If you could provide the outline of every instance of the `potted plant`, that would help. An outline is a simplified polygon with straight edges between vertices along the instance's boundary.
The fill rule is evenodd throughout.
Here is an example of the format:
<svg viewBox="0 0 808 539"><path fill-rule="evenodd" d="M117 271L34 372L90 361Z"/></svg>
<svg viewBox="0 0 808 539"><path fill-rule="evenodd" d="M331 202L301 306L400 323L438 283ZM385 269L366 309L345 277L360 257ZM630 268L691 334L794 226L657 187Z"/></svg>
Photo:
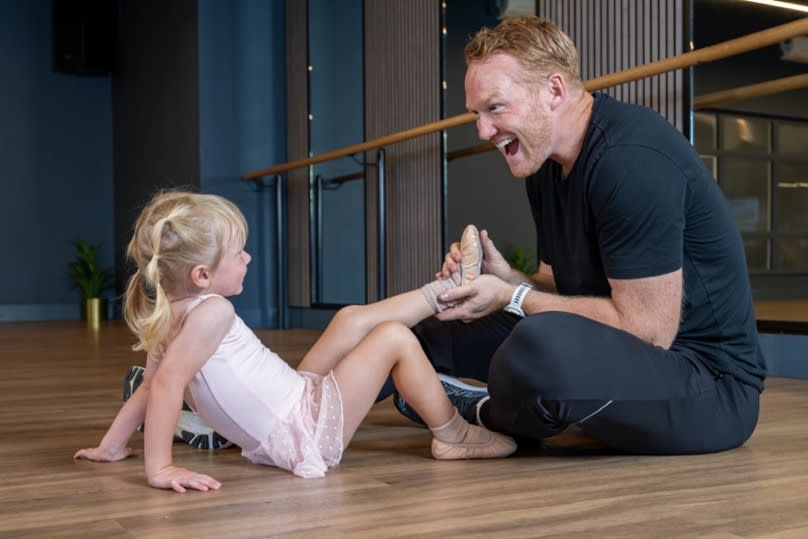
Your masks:
<svg viewBox="0 0 808 539"><path fill-rule="evenodd" d="M112 279L112 270L100 266L97 260L98 245L91 245L83 241L79 240L74 242L77 252L76 258L68 265L69 277L73 286L81 292L84 300L82 307L82 315L90 328L96 329L100 326L100 321L106 319L106 300L101 297L103 291L111 285Z"/></svg>

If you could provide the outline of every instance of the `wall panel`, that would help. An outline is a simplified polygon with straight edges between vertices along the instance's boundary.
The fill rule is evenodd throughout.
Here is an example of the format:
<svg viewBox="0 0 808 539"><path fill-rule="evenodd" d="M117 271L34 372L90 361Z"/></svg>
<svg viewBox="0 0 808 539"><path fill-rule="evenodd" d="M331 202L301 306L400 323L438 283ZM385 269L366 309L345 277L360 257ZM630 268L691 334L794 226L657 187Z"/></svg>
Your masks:
<svg viewBox="0 0 808 539"><path fill-rule="evenodd" d="M439 3L434 0L376 0L365 3L365 125L366 141L440 120L440 42ZM387 296L417 287L433 277L443 255L442 232L441 134L436 133L386 147L386 234ZM368 300L373 301L377 296L376 202L375 169L368 168L367 196ZM373 152L366 155L367 163L374 163L377 155Z"/></svg>
<svg viewBox="0 0 808 539"><path fill-rule="evenodd" d="M307 2L296 0L286 0L286 47L287 63L286 70L287 92L287 160L292 161L308 157L309 148L308 135L308 61L307 57L308 43ZM287 173L287 232L288 257L287 261L288 291L288 305L298 307L308 307L310 303L309 202L309 173L307 167L292 170Z"/></svg>
<svg viewBox="0 0 808 539"><path fill-rule="evenodd" d="M538 0L536 4L538 15L556 22L573 40L579 47L582 79L587 80L680 54L685 52L685 23L684 0ZM684 131L688 114L684 72L679 70L608 88L605 92L621 100L644 105L656 110L680 130Z"/></svg>

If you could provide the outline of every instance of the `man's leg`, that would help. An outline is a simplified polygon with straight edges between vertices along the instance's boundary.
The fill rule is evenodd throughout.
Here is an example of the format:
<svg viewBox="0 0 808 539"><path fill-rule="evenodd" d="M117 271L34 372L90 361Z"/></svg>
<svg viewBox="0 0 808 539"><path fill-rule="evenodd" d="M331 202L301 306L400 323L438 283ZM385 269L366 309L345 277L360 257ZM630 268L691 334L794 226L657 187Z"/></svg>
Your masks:
<svg viewBox="0 0 808 539"><path fill-rule="evenodd" d="M757 390L728 376L717 377L692 353L671 351L650 345L627 333L577 315L555 312L527 317L518 324L493 357L488 380L490 399L480 408L480 418L485 426L514 435L541 439L556 434L575 423L586 433L615 449L648 454L679 454L712 452L736 447L748 439L757 423L759 395Z"/></svg>
<svg viewBox="0 0 808 539"><path fill-rule="evenodd" d="M501 312L470 322L454 321L442 322L433 317L425 320L412 328L437 372L457 377L473 378L484 382L488 380L490 362L494 354L510 333L520 318L508 313Z"/></svg>
<svg viewBox="0 0 808 539"><path fill-rule="evenodd" d="M506 313L496 313L490 316L467 323L459 321L442 322L434 318L428 318L412 328L426 354L438 373L445 375L466 377L483 381L487 381L489 363L494 353L507 336L519 318ZM461 402L480 395L476 388L468 391L464 384L442 377L446 391L453 403L462 411L465 407ZM408 418L419 423L424 423L399 395L395 393L394 402L397 409ZM376 400L382 400L395 391L389 379ZM486 395L484 388L481 395Z"/></svg>

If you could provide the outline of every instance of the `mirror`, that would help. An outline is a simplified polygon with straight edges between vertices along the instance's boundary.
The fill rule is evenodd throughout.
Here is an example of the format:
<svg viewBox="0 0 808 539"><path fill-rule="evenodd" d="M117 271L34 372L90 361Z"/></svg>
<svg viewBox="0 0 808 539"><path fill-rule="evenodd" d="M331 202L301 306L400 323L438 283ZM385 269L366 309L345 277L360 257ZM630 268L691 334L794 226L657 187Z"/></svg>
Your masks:
<svg viewBox="0 0 808 539"><path fill-rule="evenodd" d="M309 0L308 21L310 152L315 155L364 142L363 0ZM311 258L311 293L312 307L364 303L366 299L364 169L360 155L324 162L310 167L309 211Z"/></svg>
<svg viewBox="0 0 808 539"><path fill-rule="evenodd" d="M805 73L806 64L783 59L780 46L774 45L725 59L696 66L692 70L694 86L693 143L707 164L713 171L732 208L744 240L755 300L808 298L808 143L808 92L805 88L763 96L701 105L713 93ZM735 0L693 0L693 37L695 49L701 48L800 19L807 14L797 11Z"/></svg>

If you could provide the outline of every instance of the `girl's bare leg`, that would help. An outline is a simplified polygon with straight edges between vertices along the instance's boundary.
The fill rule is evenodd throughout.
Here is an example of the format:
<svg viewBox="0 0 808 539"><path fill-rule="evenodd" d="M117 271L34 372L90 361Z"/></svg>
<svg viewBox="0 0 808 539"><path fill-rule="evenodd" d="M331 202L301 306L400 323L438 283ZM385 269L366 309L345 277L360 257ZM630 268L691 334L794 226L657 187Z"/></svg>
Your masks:
<svg viewBox="0 0 808 539"><path fill-rule="evenodd" d="M420 415L435 435L432 449L434 457L445 459L470 458L486 458L506 456L512 453L517 445L508 437L467 423L458 413L449 400L434 370L413 333L405 325L395 322L384 322L375 326L333 370L342 396L344 421L343 434L343 444L347 446L359 425L368 413L388 375L392 374L397 389L405 399Z"/></svg>
<svg viewBox="0 0 808 539"><path fill-rule="evenodd" d="M456 410L448 398L434 370L413 333L402 324L394 322L383 322L374 327L365 338L354 347L333 370L343 399L344 421L343 439L346 445L374 403L380 389L391 374L396 386L407 401L417 410L424 410L425 416L421 416L428 426L439 426L450 420Z"/></svg>
<svg viewBox="0 0 808 539"><path fill-rule="evenodd" d="M298 370L317 373L323 375L334 369L341 359L345 357L369 332L382 322L394 321L410 327L435 313L420 290L412 290L372 304L348 306L340 309L298 366Z"/></svg>

